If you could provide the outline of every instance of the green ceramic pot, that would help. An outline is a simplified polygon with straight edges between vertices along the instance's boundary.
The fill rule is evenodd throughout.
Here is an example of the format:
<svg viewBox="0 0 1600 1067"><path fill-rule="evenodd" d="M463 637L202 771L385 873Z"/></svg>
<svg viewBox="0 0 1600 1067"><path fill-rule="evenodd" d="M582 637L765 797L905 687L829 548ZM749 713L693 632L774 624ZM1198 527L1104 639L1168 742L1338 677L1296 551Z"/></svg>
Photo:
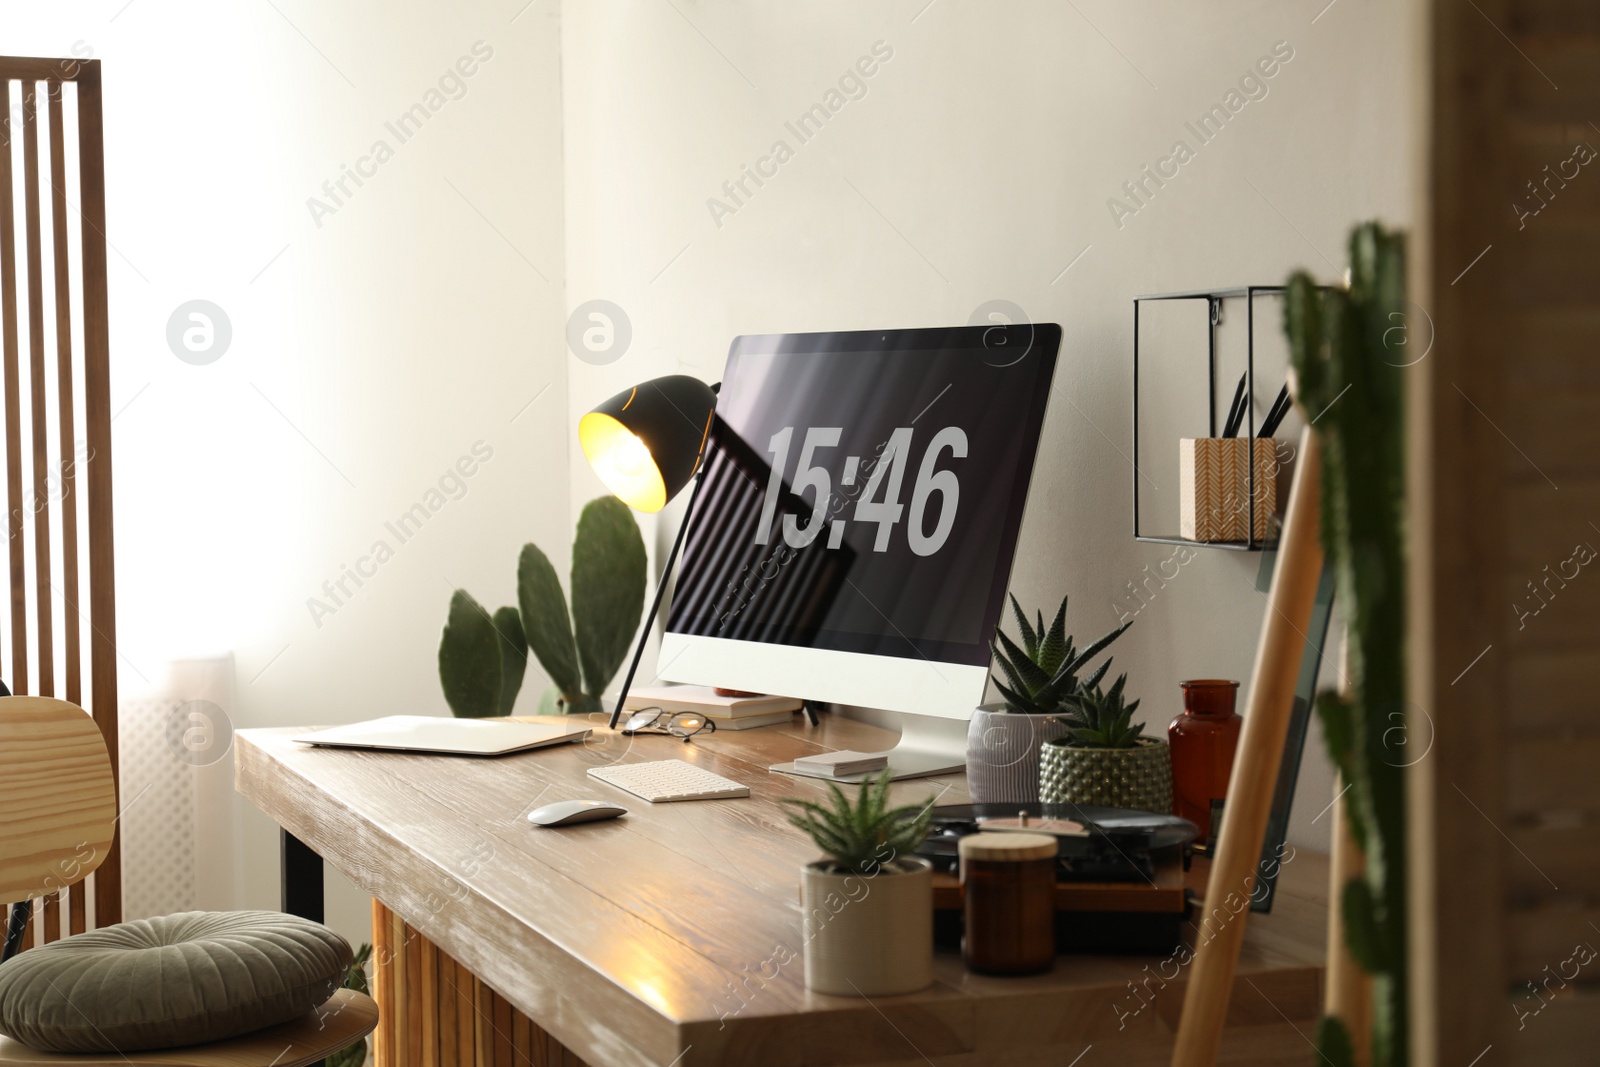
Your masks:
<svg viewBox="0 0 1600 1067"><path fill-rule="evenodd" d="M1057 741L1046 742L1040 748L1040 800L1045 803L1065 803L1126 808L1165 813L1170 812L1172 804L1171 768L1168 745L1165 741L1143 737L1131 748L1089 747Z"/></svg>

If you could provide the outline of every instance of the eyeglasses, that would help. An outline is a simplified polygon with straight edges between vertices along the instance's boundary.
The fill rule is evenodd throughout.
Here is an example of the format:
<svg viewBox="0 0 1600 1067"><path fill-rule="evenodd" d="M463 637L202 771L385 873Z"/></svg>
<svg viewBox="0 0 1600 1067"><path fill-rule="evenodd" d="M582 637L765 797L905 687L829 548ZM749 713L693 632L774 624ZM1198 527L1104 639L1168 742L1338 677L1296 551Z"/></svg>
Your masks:
<svg viewBox="0 0 1600 1067"><path fill-rule="evenodd" d="M621 730L623 734L628 735L645 732L668 734L679 737L686 743L698 732L715 732L716 724L704 716L687 712L669 713L657 706L640 710L631 715Z"/></svg>

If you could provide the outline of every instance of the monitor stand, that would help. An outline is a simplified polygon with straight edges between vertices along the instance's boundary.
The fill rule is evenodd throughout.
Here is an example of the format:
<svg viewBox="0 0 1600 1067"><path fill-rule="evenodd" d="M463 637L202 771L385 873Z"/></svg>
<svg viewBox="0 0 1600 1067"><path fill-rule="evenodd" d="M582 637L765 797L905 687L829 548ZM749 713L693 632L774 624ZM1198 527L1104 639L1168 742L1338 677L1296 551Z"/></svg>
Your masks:
<svg viewBox="0 0 1600 1067"><path fill-rule="evenodd" d="M897 745L887 752L889 759L888 768L893 779L910 779L965 771L968 720L900 713L901 735ZM804 775L794 776L845 783L857 783L882 773L872 772L827 779ZM773 772L794 774L792 763L779 763L768 768Z"/></svg>

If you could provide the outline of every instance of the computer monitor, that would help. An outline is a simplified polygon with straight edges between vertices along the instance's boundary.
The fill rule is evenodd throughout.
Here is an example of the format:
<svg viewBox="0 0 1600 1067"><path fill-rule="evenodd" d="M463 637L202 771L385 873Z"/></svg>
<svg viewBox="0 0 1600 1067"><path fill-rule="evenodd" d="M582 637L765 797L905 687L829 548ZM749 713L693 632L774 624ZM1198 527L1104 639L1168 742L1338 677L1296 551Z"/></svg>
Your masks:
<svg viewBox="0 0 1600 1067"><path fill-rule="evenodd" d="M890 755L896 776L939 773L962 766L965 724L983 698L995 629L1001 616L1060 340L1055 323L740 337L731 344L703 472L690 503L683 558L672 597L656 673L665 679L902 712L902 741Z"/></svg>

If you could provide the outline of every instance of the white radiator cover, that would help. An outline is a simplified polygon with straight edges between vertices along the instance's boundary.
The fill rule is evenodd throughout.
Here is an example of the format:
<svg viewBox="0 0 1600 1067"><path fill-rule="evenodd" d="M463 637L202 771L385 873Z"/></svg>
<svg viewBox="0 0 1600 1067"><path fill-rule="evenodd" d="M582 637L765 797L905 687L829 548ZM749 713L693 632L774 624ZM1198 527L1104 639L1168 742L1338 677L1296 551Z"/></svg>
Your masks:
<svg viewBox="0 0 1600 1067"><path fill-rule="evenodd" d="M231 722L227 711L234 703L235 670L232 653L172 660L147 691L124 698L120 706L120 838L122 850L124 918L133 919L199 909L226 909L235 906L231 821L234 812Z"/></svg>

